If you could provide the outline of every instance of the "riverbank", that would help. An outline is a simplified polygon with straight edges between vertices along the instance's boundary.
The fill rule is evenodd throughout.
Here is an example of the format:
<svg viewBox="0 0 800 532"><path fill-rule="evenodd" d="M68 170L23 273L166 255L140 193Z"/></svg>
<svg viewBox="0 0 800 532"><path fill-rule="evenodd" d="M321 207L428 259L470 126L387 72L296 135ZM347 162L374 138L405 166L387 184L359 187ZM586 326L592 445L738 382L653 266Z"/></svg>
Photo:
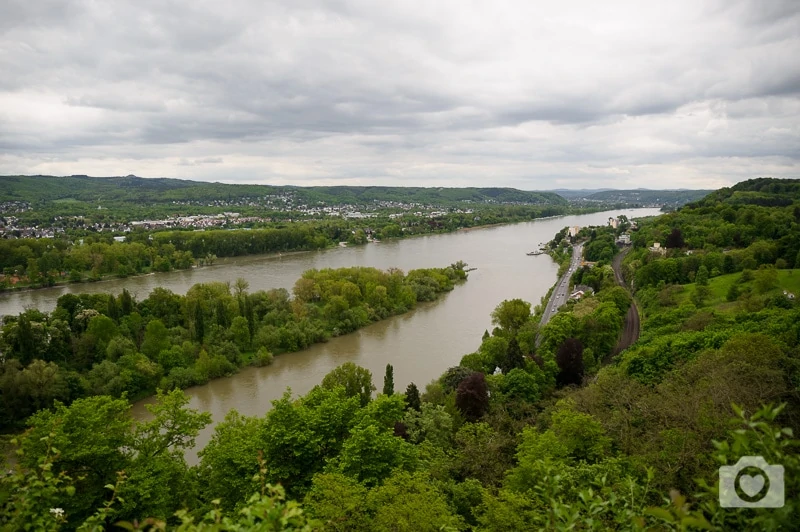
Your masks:
<svg viewBox="0 0 800 532"><path fill-rule="evenodd" d="M0 287L0 295L51 289L61 287L87 285L95 285L103 283L127 279L133 279L167 273L179 272L222 265L229 261L239 257L225 257L216 259L212 264L195 264L188 268L176 268L166 271L149 271L137 274L126 275L104 274L98 279L88 279L75 280L63 279L45 286L21 286L17 285L9 287ZM319 250L296 250L292 251L267 253L252 255L244 255L241 257L259 257L265 259L286 257L298 254L311 253ZM330 246L331 249L336 246Z"/></svg>
<svg viewBox="0 0 800 532"><path fill-rule="evenodd" d="M456 229L455 232L468 232L483 229L518 223L525 223L521 221L519 222L507 222L481 225L469 227L464 227Z"/></svg>
<svg viewBox="0 0 800 532"><path fill-rule="evenodd" d="M139 235L134 239L123 242L89 241L86 245L92 245L92 260L71 257L73 245L57 253L61 256L55 263L53 257L48 258L48 265L38 264L35 276L41 279L36 285L22 284L27 279L23 273L0 276L0 294L49 289L114 280L135 278L158 273L187 271L197 267L206 265L206 261L220 262L226 259L250 256L277 256L336 248L340 243L311 222L299 222L290 228L282 227L265 227L248 230L241 229L215 230L199 232L177 231L161 231L150 233L148 240ZM532 214L515 214L509 215L490 213L485 216L501 221L472 225L477 221L472 219L453 221L457 226L451 226L447 217L429 220L430 225L423 221L413 223L397 236L382 235L380 226L376 231L382 241L387 241L489 228L512 224L599 212L599 208L584 208L576 209L566 207L566 213L531 218ZM26 265L13 263L5 264L6 271L26 272ZM274 239L257 245L262 233L282 234ZM284 247L288 245L295 249L263 252L264 248ZM41 263L43 258L38 256L44 251L40 250L33 254L34 263ZM28 246L39 250L41 242L33 239ZM317 236L312 240L303 231L304 227ZM231 239L230 245L220 245L219 240ZM83 268L70 269L70 264L83 264ZM353 231L370 230L354 226ZM123 253L116 246L128 246ZM357 244L351 241L349 246L359 246L367 243ZM189 243L202 237L202 242ZM24 245L25 239L14 242ZM11 278L18 280L11 285ZM113 272L100 272L109 269ZM143 268L148 271L137 272ZM244 232L247 237L242 241ZM218 243L213 245L205 241Z"/></svg>
<svg viewBox="0 0 800 532"><path fill-rule="evenodd" d="M345 248L335 247L312 251L307 250L221 258L212 266L120 278L110 277L101 282L70 284L32 290L0 293L0 316L17 314L30 307L47 312L53 309L60 295L72 293L121 293L124 288L135 297L142 298L159 286L181 295L196 283L223 281L233 283L240 278L246 279L253 290L268 290L274 288L292 289L296 279L305 270L317 268L334 268L359 264L368 265L383 269L397 267L406 270L437 265L463 259L472 266L478 266L487 259L479 251L461 248L445 257L427 243L456 242L474 240L483 242L482 235L509 230L524 233L533 230L537 235L520 236L519 241L505 241L506 249L498 249L497 254L505 254L510 247L521 246L515 253L521 253L526 265L540 262L524 256L535 243L549 240L566 225L602 225L611 214L624 214L628 216L645 216L657 213L657 209L625 209L589 214L560 216L553 218L539 218L532 221L485 226L479 231L456 231L448 233L408 235L401 238L388 238L375 245L358 245ZM399 249L416 251L394 252ZM545 230L538 234L540 228Z"/></svg>

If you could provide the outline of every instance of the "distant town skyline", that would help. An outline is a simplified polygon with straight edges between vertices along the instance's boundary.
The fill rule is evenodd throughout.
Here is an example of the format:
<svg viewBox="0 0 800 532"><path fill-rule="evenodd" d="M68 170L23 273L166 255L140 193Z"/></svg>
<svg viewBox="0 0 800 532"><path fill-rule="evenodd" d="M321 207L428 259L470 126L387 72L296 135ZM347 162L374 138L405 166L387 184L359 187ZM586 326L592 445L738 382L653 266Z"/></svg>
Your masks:
<svg viewBox="0 0 800 532"><path fill-rule="evenodd" d="M166 177L204 181L282 185L493 186L533 190L574 189L713 189L756 177L800 178L800 5L797 1L703 0L651 4L636 1L496 2L338 0L197 2L68 1L12 2L0 22L0 174L23 174Z"/></svg>

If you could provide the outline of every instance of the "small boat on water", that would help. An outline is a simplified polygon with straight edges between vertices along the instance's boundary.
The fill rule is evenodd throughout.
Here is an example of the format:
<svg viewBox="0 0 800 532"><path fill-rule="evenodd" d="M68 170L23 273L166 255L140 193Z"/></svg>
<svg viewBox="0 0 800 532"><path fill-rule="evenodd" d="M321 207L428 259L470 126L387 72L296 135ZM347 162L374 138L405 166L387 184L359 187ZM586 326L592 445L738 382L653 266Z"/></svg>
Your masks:
<svg viewBox="0 0 800 532"><path fill-rule="evenodd" d="M543 252L539 250L535 251L532 251L527 253L528 256L534 256L542 254Z"/></svg>

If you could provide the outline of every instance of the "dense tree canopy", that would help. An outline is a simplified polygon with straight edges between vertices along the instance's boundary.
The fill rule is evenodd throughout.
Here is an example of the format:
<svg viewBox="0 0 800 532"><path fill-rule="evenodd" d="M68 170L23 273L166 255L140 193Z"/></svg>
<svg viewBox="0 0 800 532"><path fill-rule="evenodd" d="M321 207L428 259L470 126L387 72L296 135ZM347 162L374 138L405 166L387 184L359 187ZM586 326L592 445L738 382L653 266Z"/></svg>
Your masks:
<svg viewBox="0 0 800 532"><path fill-rule="evenodd" d="M268 364L275 354L298 350L414 307L421 297L431 300L466 278L463 263L440 269L415 270L405 274L397 269L385 272L370 268L310 270L296 283L294 300L284 289L249 293L244 283L233 288L227 283L216 282L194 285L184 297L158 287L144 301L136 302L126 290L119 296L104 294L67 294L59 298L56 309L48 315L32 309L6 319L0 337L0 350L5 355L0 367L0 427L10 428L39 409L51 406L57 400L67 403L85 395L101 394L134 399L154 393L156 389L186 388L234 372L238 366ZM358 393L365 404L374 389L370 375L349 375L346 368L327 385L342 384L349 393Z"/></svg>
<svg viewBox="0 0 800 532"><path fill-rule="evenodd" d="M800 270L790 268L781 249L765 240L743 238L726 252L694 247L697 238L723 223L736 224L742 236L750 232L748 218L779 219L786 208L793 218L775 231L795 234L800 217L794 184L757 180L716 194L677 213L641 223L625 264L643 326L638 342L620 353L613 351L632 298L603 264L578 274L596 283L595 293L568 303L540 330L541 307L501 320L476 350L427 386L424 395L411 383L404 394L377 394L370 372L351 363L336 369L304 397L287 393L262 417L246 418L232 412L219 424L197 467L187 467L182 454L209 417L188 409L181 391L159 393L149 422L132 422L126 400L108 396L84 397L90 389L147 390L168 379L186 379L189 367L208 375L249 358L244 339L251 331L250 346L302 345L312 325L331 334L364 311L404 309L432 289L446 290L460 277L444 270L431 275L347 270L310 272L296 285L294 300L284 290L253 294L216 284L196 287L179 299L181 318L173 325L159 308L171 308L173 295L160 292L152 305L98 296L65 296L50 316L30 310L9 321L2 333L3 348L13 355L3 362L0 378L4 420L14 423L17 409L31 415L19 440L22 453L13 471L0 477L0 525L5 528L100 529L118 522L130 529L145 524L184 530L314 529L351 530L794 530L800 489L798 370L800 308L791 294L800 293ZM719 465L735 465L742 456L759 456L784 468L786 501L781 509L722 508L719 497ZM679 226L690 250L652 251L636 239ZM525 306L503 301L494 315Z"/></svg>

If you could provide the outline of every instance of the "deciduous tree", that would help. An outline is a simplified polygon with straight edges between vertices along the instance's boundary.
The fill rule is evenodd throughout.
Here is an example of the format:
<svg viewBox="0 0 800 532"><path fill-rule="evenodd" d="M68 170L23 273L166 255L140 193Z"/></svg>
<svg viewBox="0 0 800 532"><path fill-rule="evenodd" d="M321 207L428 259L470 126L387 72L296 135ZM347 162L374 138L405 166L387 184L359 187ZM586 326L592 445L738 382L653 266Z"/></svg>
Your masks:
<svg viewBox="0 0 800 532"><path fill-rule="evenodd" d="M456 406L468 421L474 422L484 415L488 409L489 404L488 387L484 375L481 373L475 372L461 381L456 391Z"/></svg>
<svg viewBox="0 0 800 532"><path fill-rule="evenodd" d="M372 381L372 375L370 371L351 362L346 362L330 372L323 378L322 385L323 388L332 389L338 386L343 386L348 397L358 397L362 406L366 405L370 401L372 392L376 389Z"/></svg>
<svg viewBox="0 0 800 532"><path fill-rule="evenodd" d="M559 368L559 372L556 379L559 386L578 385L582 383L584 373L583 352L583 344L577 338L567 338L559 347L556 356L556 361Z"/></svg>
<svg viewBox="0 0 800 532"><path fill-rule="evenodd" d="M513 334L529 320L531 304L520 299L514 299L512 300L506 300L500 303L494 310L491 315L493 324L498 326L503 330Z"/></svg>

